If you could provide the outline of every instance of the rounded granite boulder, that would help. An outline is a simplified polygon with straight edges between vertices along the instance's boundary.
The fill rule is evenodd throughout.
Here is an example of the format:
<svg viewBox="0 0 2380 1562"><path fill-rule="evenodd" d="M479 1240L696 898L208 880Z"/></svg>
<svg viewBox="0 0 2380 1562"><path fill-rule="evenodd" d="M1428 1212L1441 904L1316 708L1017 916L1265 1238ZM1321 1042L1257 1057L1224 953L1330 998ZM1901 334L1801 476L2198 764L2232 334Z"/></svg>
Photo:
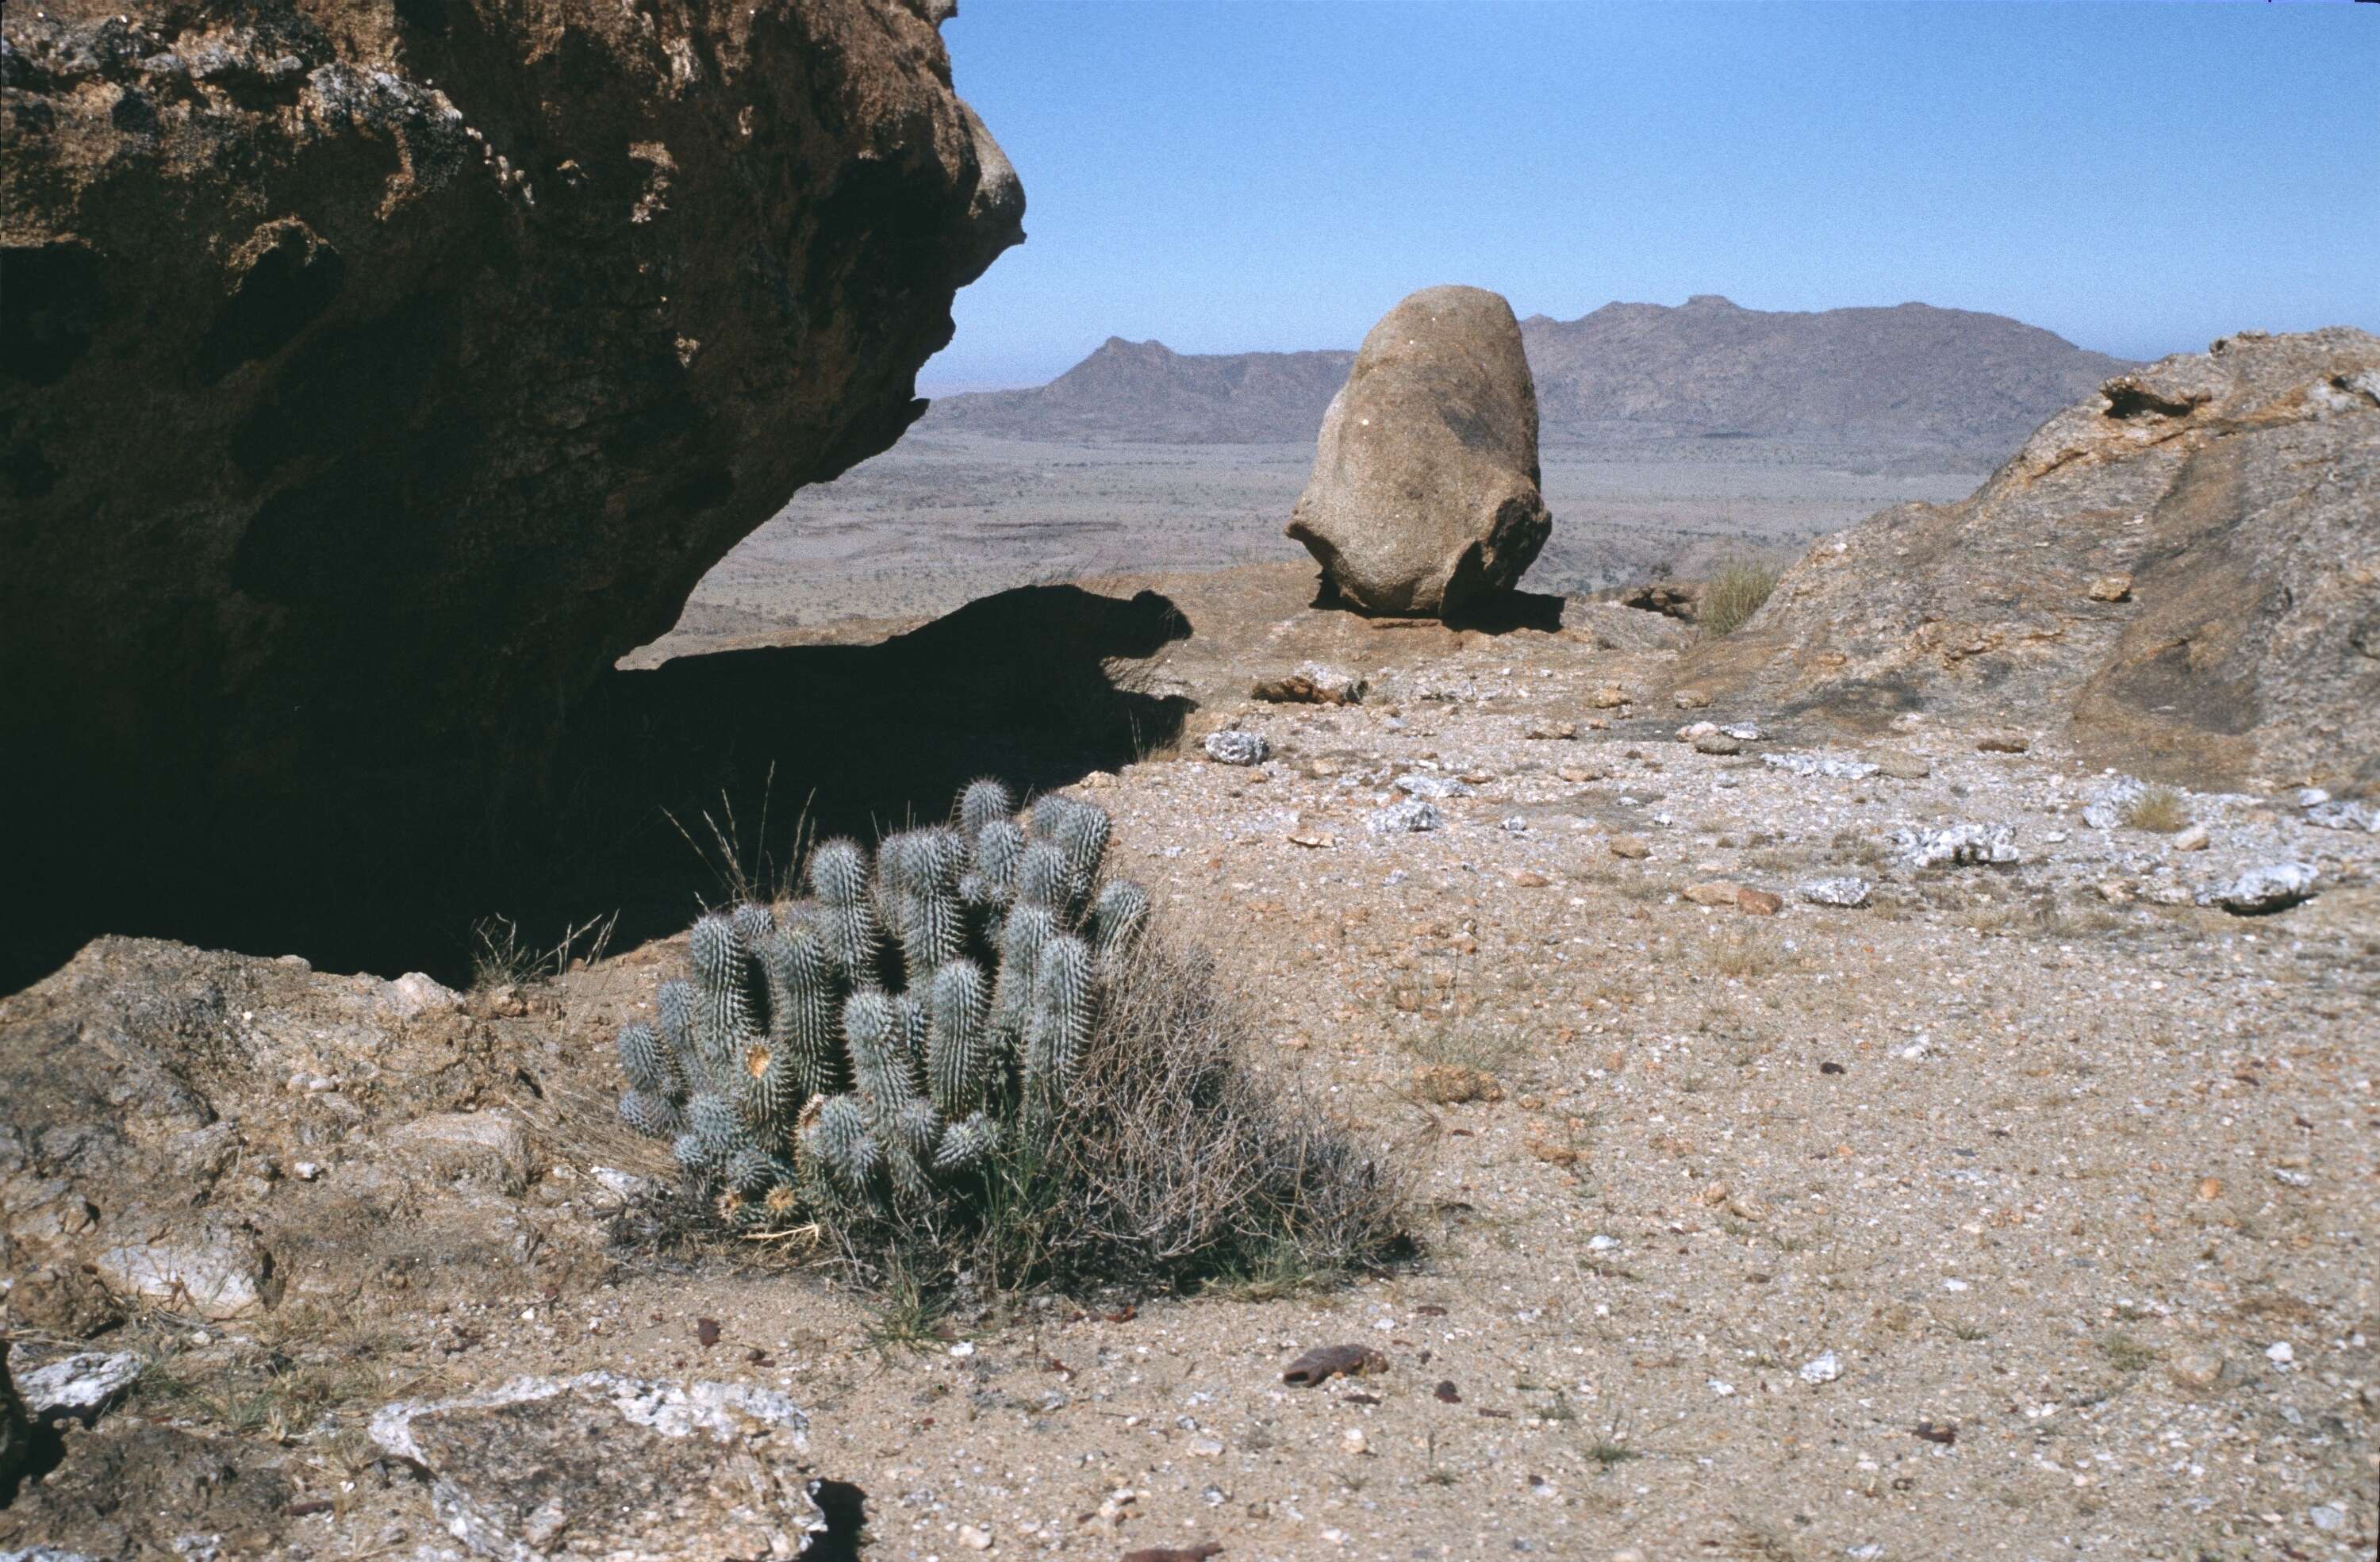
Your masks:
<svg viewBox="0 0 2380 1562"><path fill-rule="evenodd" d="M1389 615L1447 616L1514 586L1549 536L1551 520L1540 492L1537 403L1518 325L1508 303L1498 294L1466 286L1438 286L1414 293L1390 309L1369 333L1321 428L1313 473L1286 529L1320 562L1330 590L1358 611Z"/></svg>

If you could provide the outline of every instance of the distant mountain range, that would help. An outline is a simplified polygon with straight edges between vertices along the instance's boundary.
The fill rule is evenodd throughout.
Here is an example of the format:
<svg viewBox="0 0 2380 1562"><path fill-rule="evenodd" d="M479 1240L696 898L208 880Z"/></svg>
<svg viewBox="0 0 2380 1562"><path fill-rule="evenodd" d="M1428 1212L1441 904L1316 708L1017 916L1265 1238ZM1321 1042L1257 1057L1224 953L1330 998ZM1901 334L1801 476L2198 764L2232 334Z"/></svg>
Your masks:
<svg viewBox="0 0 2380 1562"><path fill-rule="evenodd" d="M1573 321L1532 315L1521 326L1536 382L1544 441L1629 447L1736 439L1815 445L1876 460L1931 458L1987 467L2013 451L2042 421L2132 365L2002 316L1916 304L1807 313L1756 311L1707 294L1679 307L1614 302ZM1310 442L1355 356L1346 350L1193 356L1112 337L1079 364L1044 387L949 396L936 402L923 427L1035 440L1181 443Z"/></svg>

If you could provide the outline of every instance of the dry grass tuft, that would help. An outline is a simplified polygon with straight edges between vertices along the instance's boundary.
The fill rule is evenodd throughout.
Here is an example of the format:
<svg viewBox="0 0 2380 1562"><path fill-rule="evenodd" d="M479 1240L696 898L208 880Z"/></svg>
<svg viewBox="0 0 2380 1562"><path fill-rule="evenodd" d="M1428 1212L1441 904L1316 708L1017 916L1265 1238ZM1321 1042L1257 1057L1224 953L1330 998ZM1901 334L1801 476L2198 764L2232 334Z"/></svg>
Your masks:
<svg viewBox="0 0 2380 1562"><path fill-rule="evenodd" d="M2181 793L2170 787L2159 785L2145 790L2125 805L2122 816L2125 824L2133 829L2161 834L2179 833L2192 822L2187 803Z"/></svg>
<svg viewBox="0 0 2380 1562"><path fill-rule="evenodd" d="M1724 563L1706 584L1697 608L1696 625L1705 636L1717 638L1731 633L1749 620L1771 596L1780 573L1772 565L1755 560L1739 558Z"/></svg>
<svg viewBox="0 0 2380 1562"><path fill-rule="evenodd" d="M1252 1030L1215 977L1205 953L1152 932L1112 981L1084 1064L1044 1139L1013 1134L973 1194L938 1216L849 1224L830 1232L856 1274L877 1290L987 1294L1034 1289L1193 1289L1212 1283L1278 1294L1384 1262L1404 1245L1411 1195L1401 1167L1356 1142L1306 1086L1253 1066L1242 1040Z"/></svg>

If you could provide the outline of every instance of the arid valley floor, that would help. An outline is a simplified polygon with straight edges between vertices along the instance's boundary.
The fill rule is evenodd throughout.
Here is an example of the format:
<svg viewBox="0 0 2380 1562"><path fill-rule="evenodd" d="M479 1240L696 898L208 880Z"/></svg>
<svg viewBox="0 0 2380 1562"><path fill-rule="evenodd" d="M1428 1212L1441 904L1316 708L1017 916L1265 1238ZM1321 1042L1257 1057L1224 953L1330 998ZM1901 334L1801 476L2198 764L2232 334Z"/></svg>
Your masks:
<svg viewBox="0 0 2380 1562"><path fill-rule="evenodd" d="M1046 443L940 430L929 421L892 449L831 483L803 492L704 577L674 632L636 660L718 648L853 618L881 621L927 619L1013 586L1119 572L1194 572L1305 556L1281 527L1313 463L1313 445ZM1970 491L1982 474L1855 471L1858 454L1767 441L1660 442L1638 449L1550 445L1544 454L1545 490L1560 524L1528 580L1532 590L1581 593L1677 572L1692 575L1733 553L1782 560L1819 535L1904 500L1947 501Z"/></svg>

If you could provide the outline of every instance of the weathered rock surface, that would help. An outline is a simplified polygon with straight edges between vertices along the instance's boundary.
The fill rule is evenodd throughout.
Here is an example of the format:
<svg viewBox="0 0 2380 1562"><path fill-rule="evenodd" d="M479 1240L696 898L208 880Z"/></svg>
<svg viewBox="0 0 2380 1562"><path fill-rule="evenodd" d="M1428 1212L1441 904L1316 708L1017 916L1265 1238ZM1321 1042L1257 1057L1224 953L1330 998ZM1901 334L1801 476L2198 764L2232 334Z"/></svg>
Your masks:
<svg viewBox="0 0 2380 1562"><path fill-rule="evenodd" d="M1872 732L1906 711L1953 720L2049 722L2084 758L2194 787L2306 780L2360 790L2380 784L2380 337L2338 327L2299 335L2242 334L2108 381L2100 394L2053 418L1972 497L1954 505L1902 505L1818 544L1783 576L1767 606L1744 627L1688 655L1677 680ZM2124 596L2092 587L2123 575Z"/></svg>
<svg viewBox="0 0 2380 1562"><path fill-rule="evenodd" d="M200 1319L253 1319L295 1300L338 1312L360 1294L411 1296L485 1284L489 1277L571 1263L600 1246L599 1224L577 1202L597 1186L577 1182L532 1206L521 1201L546 1170L537 1127L571 1097L572 1078L545 1050L556 1023L550 1013L489 1021L454 1009L414 1009L406 983L312 973L301 964L212 952L143 939L96 940L53 978L0 1002L0 1298L11 1325L89 1335L139 1303ZM535 1072L493 1058L505 1044L537 1047Z"/></svg>
<svg viewBox="0 0 2380 1562"><path fill-rule="evenodd" d="M1536 397L1516 321L1501 297L1474 287L1442 286L1422 290L1399 302L1369 333L1322 426L1313 474L1286 530L1315 554L1338 598L1368 613L1446 616L1515 585L1548 537L1552 521L1540 493Z"/></svg>
<svg viewBox="0 0 2380 1562"><path fill-rule="evenodd" d="M205 1435L118 1416L93 1432L68 1428L59 1468L20 1490L14 1504L0 1511L0 1557L22 1556L29 1562L115 1562L118 1559L279 1558L294 1489L277 1451L252 1440Z"/></svg>
<svg viewBox="0 0 2380 1562"><path fill-rule="evenodd" d="M432 1502L444 1527L477 1555L535 1562L550 1556L599 1556L634 1562L687 1556L792 1557L828 1526L801 1471L808 1420L793 1401L770 1389L742 1384L649 1382L599 1371L566 1379L520 1377L490 1391L437 1402L403 1402L383 1407L370 1421L370 1435L382 1449L431 1475Z"/></svg>
<svg viewBox="0 0 2380 1562"><path fill-rule="evenodd" d="M2319 875L2312 866L2296 861L2255 867L2200 895L2201 902L2243 915L2265 914L2298 904L2313 893Z"/></svg>
<svg viewBox="0 0 2380 1562"><path fill-rule="evenodd" d="M446 840L558 783L543 763L572 704L620 655L667 630L698 576L794 492L888 446L918 413L914 371L950 338L952 294L1021 236L1022 189L979 120L953 92L931 0L768 0L641 9L572 0L540 7L382 0L62 0L6 8L0 62L9 152L0 163L0 746L10 752L11 834L78 855L118 839L143 872L100 876L118 896L144 891L213 834L248 878Z"/></svg>

